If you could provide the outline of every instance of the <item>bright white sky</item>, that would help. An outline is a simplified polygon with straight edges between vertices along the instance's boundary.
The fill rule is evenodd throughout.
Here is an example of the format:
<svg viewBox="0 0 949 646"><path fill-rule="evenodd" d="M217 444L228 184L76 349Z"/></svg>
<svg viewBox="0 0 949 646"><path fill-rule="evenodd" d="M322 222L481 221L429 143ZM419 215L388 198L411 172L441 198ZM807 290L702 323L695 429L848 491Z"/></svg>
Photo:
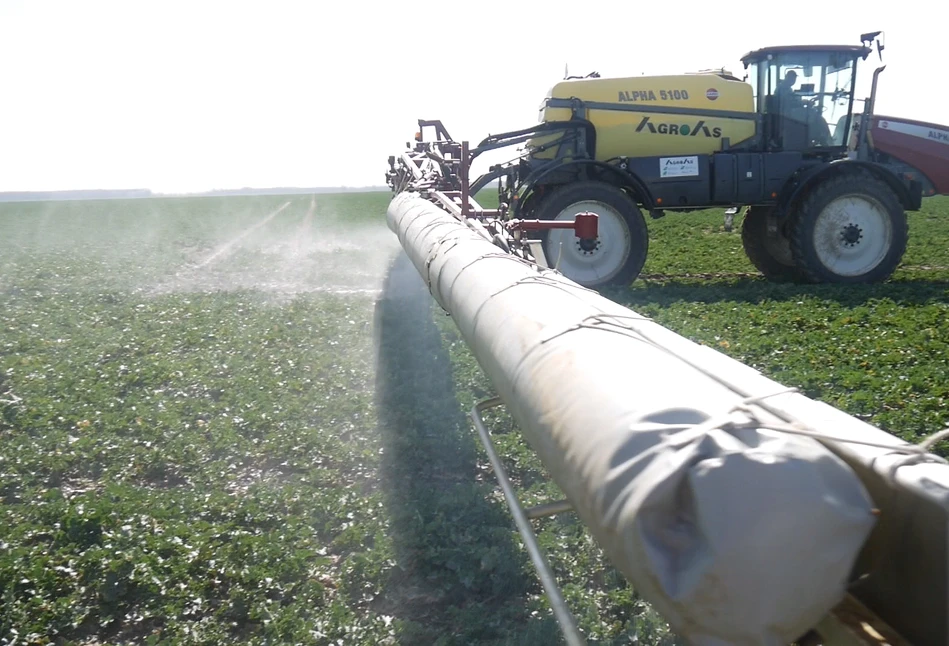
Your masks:
<svg viewBox="0 0 949 646"><path fill-rule="evenodd" d="M550 86L563 77L565 62L573 74L631 75L684 72L725 66L741 77L740 55L758 47L783 44L858 43L860 32L886 30L885 71L881 77L878 113L949 123L949 90L934 72L943 62L949 2L934 0L909 12L889 1L836 2L801 0L792 3L679 1L673 2L573 2L498 0L423 2L298 1L106 1L0 0L0 191L90 188L149 188L163 193L217 188L383 184L387 156L401 151L416 129L417 118L441 118L454 138L476 142L488 134L535 124L538 105ZM878 62L874 53L861 70L865 82Z"/></svg>

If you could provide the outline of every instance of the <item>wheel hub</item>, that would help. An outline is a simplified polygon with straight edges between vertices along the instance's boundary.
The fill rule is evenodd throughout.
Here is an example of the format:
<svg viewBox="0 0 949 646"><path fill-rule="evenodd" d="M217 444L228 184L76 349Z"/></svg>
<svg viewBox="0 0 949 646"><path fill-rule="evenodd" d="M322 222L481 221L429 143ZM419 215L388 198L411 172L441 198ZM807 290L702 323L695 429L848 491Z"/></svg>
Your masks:
<svg viewBox="0 0 949 646"><path fill-rule="evenodd" d="M578 238L576 241L577 248L584 256L592 255L595 251L599 249L602 244L599 238L591 239L582 239Z"/></svg>
<svg viewBox="0 0 949 646"><path fill-rule="evenodd" d="M853 247L862 239L863 235L862 228L852 222L843 227L841 234L841 240L846 247Z"/></svg>
<svg viewBox="0 0 949 646"><path fill-rule="evenodd" d="M895 233L886 207L872 195L848 193L838 197L826 205L817 217L814 225L813 238L817 259L828 270L841 277L855 277L869 273L885 259Z"/></svg>
<svg viewBox="0 0 949 646"><path fill-rule="evenodd" d="M574 231L569 229L550 230L547 234L545 252L552 267L558 268L568 277L582 284L592 284L607 281L622 268L632 250L630 233L622 216L615 208L601 201L588 199L575 202L562 210L554 219L561 221L573 221L578 213L592 212L598 215L598 237L594 239L577 238Z"/></svg>

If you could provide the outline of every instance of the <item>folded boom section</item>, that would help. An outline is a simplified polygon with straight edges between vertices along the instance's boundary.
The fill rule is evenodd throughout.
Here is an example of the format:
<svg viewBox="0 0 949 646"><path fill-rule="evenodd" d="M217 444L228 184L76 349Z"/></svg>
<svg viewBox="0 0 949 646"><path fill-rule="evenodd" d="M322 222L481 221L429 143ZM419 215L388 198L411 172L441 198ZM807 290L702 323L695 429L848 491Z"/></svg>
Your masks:
<svg viewBox="0 0 949 646"><path fill-rule="evenodd" d="M694 343L548 268L527 234L551 224L508 219L505 203L496 210L483 209L473 198L467 172L471 156L466 143L453 143L445 136L390 160L389 182L395 192L386 219L438 304L450 314L464 339L528 441L612 563L669 622L672 629L694 644L788 644L815 627L826 643L878 643L858 634L864 625L900 638L892 643L949 644L949 540L949 465L939 458L832 407L795 393L724 354ZM596 215L580 214L575 221L555 225L572 227L579 242L596 235Z"/></svg>

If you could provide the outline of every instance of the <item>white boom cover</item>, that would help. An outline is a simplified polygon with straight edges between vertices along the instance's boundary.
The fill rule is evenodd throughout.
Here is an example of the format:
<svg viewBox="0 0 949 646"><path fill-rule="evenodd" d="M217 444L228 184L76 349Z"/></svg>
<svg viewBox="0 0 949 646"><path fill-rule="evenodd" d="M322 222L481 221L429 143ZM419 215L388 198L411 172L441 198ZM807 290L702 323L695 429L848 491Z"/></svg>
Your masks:
<svg viewBox="0 0 949 646"><path fill-rule="evenodd" d="M414 193L401 193L390 202L387 220L438 302L449 314L526 437L609 558L680 636L697 645L786 645L815 625L841 600L856 557L874 525L873 504L861 481L841 459L813 438L763 429L747 413L733 411L746 397L715 376L696 367L690 359L715 350L700 346L549 270L542 270L501 250L478 231ZM728 427L729 420L746 425L738 430ZM757 410L754 418L777 420ZM735 369L751 370L731 359Z"/></svg>

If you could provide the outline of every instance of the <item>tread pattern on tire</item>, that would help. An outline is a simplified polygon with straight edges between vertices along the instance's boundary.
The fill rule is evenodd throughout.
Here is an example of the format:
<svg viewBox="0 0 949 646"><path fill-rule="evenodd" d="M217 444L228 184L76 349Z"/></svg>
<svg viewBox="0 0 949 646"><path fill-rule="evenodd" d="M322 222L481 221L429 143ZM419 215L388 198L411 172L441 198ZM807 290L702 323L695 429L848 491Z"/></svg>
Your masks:
<svg viewBox="0 0 949 646"><path fill-rule="evenodd" d="M807 277L797 266L787 265L781 262L769 252L763 240L767 224L766 219L770 208L751 206L746 209L742 222L741 235L743 248L747 257L763 276L773 282L806 282Z"/></svg>
<svg viewBox="0 0 949 646"><path fill-rule="evenodd" d="M536 207L535 216L539 219L553 219L564 209L573 203L586 200L595 200L609 204L622 215L630 234L631 242L630 254L621 270L610 279L598 286L614 285L627 286L638 277L644 266L648 253L649 240L646 222L641 210L629 196L614 185L598 181L582 181L564 185L543 198ZM547 234L541 234L546 253Z"/></svg>
<svg viewBox="0 0 949 646"><path fill-rule="evenodd" d="M789 228L792 254L797 265L813 283L872 283L885 281L899 265L906 250L909 230L906 214L897 196L890 187L869 172L861 171L842 174L824 181L812 190L792 212ZM838 276L823 266L812 246L813 226L822 209L835 198L846 193L867 194L879 200L889 212L893 226L893 241L883 260L871 271L861 276Z"/></svg>

